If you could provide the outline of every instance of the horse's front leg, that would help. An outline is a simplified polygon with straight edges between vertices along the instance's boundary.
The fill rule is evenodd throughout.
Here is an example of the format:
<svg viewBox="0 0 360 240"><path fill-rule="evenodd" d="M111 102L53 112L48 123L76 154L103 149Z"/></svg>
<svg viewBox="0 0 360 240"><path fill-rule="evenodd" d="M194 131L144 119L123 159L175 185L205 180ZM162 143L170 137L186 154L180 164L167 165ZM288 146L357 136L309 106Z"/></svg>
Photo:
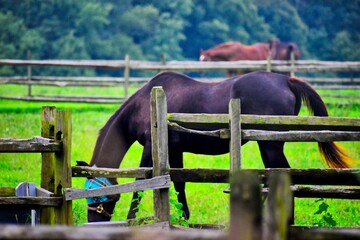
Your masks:
<svg viewBox="0 0 360 240"><path fill-rule="evenodd" d="M182 207L181 210L183 210L183 216L186 220L190 218L190 213L186 198L185 189L185 182L174 182L174 187L176 191L178 194L177 199L178 197L178 202L182 203ZM172 151L170 151L169 155L169 163L171 168L183 168L183 157L182 152Z"/></svg>
<svg viewBox="0 0 360 240"><path fill-rule="evenodd" d="M142 198L139 193L140 192L134 192L133 195L129 211L127 217L127 219L133 219L136 217L136 213L139 211L138 206L140 203ZM152 160L151 149L151 145L150 141L146 144L145 144L144 148L140 165L140 167L152 167ZM136 178L136 180L142 180L142 178Z"/></svg>
<svg viewBox="0 0 360 240"><path fill-rule="evenodd" d="M133 195L129 211L127 217L127 219L134 219L136 216L137 211L138 213L138 205L140 204L141 200L142 197L139 194L139 192L134 192ZM137 178L136 180L142 180Z"/></svg>
<svg viewBox="0 0 360 240"><path fill-rule="evenodd" d="M175 189L178 193L178 202L182 203L182 207L181 210L183 210L183 216L187 221L190 217L190 213L187 202L186 198L185 189L185 182L174 182L174 185Z"/></svg>

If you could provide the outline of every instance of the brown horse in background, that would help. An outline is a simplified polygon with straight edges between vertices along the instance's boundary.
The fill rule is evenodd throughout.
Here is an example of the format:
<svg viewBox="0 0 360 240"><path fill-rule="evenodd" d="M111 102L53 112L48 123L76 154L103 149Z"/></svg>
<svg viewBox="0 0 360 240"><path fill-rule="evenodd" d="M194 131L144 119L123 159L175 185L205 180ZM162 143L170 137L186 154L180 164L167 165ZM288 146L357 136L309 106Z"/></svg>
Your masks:
<svg viewBox="0 0 360 240"><path fill-rule="evenodd" d="M250 45L245 45L239 42L225 42L227 43L222 43L211 48L207 50L200 49L200 56L199 61L229 61L250 60L264 60L268 58L269 52L269 43L257 43ZM228 77L231 77L234 71L228 71L227 74Z"/></svg>
<svg viewBox="0 0 360 240"><path fill-rule="evenodd" d="M228 61L251 60L266 60L269 56L274 60L291 60L291 52L294 51L295 56L295 60L298 60L300 56L300 52L298 47L295 43L289 42L282 42L276 39L277 40L271 40L267 43L257 43L250 45L245 45L239 42L228 42L219 44L207 50L200 49L200 61ZM228 71L226 76L231 77L235 72L233 71ZM237 71L238 75L241 74Z"/></svg>
<svg viewBox="0 0 360 240"><path fill-rule="evenodd" d="M269 43L257 43L250 45L245 45L239 42L228 42L226 43L222 43L211 48L207 50L200 50L201 54L200 55L200 61L228 61L249 60L262 60L266 59L269 53Z"/></svg>

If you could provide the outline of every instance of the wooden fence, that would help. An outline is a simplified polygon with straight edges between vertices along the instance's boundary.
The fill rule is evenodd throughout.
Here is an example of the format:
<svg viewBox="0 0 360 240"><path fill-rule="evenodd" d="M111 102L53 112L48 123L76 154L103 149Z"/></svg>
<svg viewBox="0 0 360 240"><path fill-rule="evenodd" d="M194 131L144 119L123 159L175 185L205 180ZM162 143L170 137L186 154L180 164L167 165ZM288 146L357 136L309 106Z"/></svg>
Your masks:
<svg viewBox="0 0 360 240"><path fill-rule="evenodd" d="M7 76L0 77L0 84L16 84L27 85L27 96L0 96L0 99L29 100L34 101L52 101L85 102L119 103L128 98L129 94L129 85L134 84L141 84L150 80L151 77L131 77L131 71L178 71L182 72L205 71L225 71L229 70L238 71L250 71L261 70L283 72L291 72L291 74L309 72L353 72L360 71L360 62L346 62L324 61L305 60L281 61L277 60L251 61L217 62L181 61L157 62L130 60L128 55L124 60L14 60L4 59L0 60L0 65L21 66L27 67L27 76ZM54 86L63 87L67 86L100 87L111 87L118 86L123 87L123 96L113 96L66 96L34 95L32 89L32 85ZM55 66L60 67L94 68L115 69L123 70L124 74L122 77L70 77L48 76L32 76L32 66L43 67ZM325 89L359 89L360 78L302 78L318 88ZM201 81L217 81L224 80L224 78L205 78L196 78ZM350 97L344 95L336 94L332 94L327 97L339 97L343 98ZM356 99L358 96L349 96Z"/></svg>
<svg viewBox="0 0 360 240"><path fill-rule="evenodd" d="M212 238L205 234L195 233L206 239L310 239L335 239L343 239L347 237L360 238L360 228L322 228L290 226L288 221L292 221L291 205L294 201L292 197L319 198L360 199L360 169L241 169L241 140L261 141L319 141L324 142L337 140L342 141L360 141L360 119L354 118L275 116L239 115L240 103L237 99L231 101L229 107L229 114L193 114L167 113L167 109L165 95L161 88L154 88L152 94L152 111L157 115L152 117L152 137L155 159L168 159L168 153L167 132L169 128L194 134L203 134L230 140L230 154L231 164L230 169L168 169L172 181L195 182L216 182L226 183L231 182L230 189L226 191L231 194L230 200L231 219L229 232L221 236L216 235ZM127 177L136 177L147 178L151 177L152 168L132 169L97 169L86 167L72 167L73 176L82 177L88 176ZM262 207L260 191L268 195L268 201L266 213L263 217L261 211ZM172 239L174 233L169 233L164 239ZM269 188L260 188L260 184L268 183ZM210 129L217 129L210 131L201 131L193 129ZM189 233L188 238L191 239L195 236ZM270 180L275 177L283 180ZM321 185L316 187L303 185ZM290 186L290 179L290 175L293 186ZM328 186L343 186L341 188ZM240 191L242 195L237 195Z"/></svg>
<svg viewBox="0 0 360 240"><path fill-rule="evenodd" d="M116 194L118 193L160 189L154 194L154 201L159 203L158 198L162 197L160 211L155 212L155 219L159 222L169 221L169 214L163 214L162 211L169 211L169 203L168 194L161 196L155 195L158 191L163 194L164 191L166 194L170 186L170 177L167 173L168 169L167 161L161 164L154 164L154 170L150 179L104 188L99 194L99 189L81 190L71 188L72 171L71 170L71 116L69 111L62 111L58 110L54 107L43 107L42 112L42 125L41 130L42 136L28 139L18 139L0 138L0 153L42 153L41 188L38 188L38 196L32 197L16 197L14 188L10 187L0 188L0 215L2 210L21 208L29 209L42 208L40 217L41 223L48 224L72 224L72 200L80 198L84 198L96 196Z"/></svg>
<svg viewBox="0 0 360 240"><path fill-rule="evenodd" d="M286 174L272 174L269 178L269 191L267 204L264 213L262 211L261 185L258 177L255 173L240 171L233 174L231 180L231 187L232 191L230 199L231 216L230 217L230 229L225 231L214 230L186 229L172 228L171 231L164 225L156 225L129 228L113 225L97 225L93 224L81 227L57 226L41 226L33 227L10 225L0 225L0 239L85 239L89 240L94 239L147 239L151 240L160 239L168 240L183 239L233 240L264 239L268 240L283 239L311 239L315 240L328 239L356 239L360 238L360 229L356 228L325 228L303 227L288 226L288 220L290 216L289 211L291 204L290 177Z"/></svg>
<svg viewBox="0 0 360 240"><path fill-rule="evenodd" d="M42 109L41 130L42 137L35 137L28 139L0 139L0 153L42 153L41 172L41 188L38 188L38 194L34 197L16 197L14 194L14 188L0 188L0 209L5 210L23 208L28 209L41 208L41 223L52 224L72 224L72 203L63 201L63 189L71 186L71 115L70 111L64 111L56 110L55 107L45 107Z"/></svg>
<svg viewBox="0 0 360 240"><path fill-rule="evenodd" d="M310 235L312 239L342 239L346 237L360 238L360 228L325 228L297 227L289 226L288 219L291 214L287 211L291 206L292 200L290 192L296 197L320 197L360 199L360 169L241 169L241 140L320 141L360 141L360 118L333 118L274 116L262 116L240 115L239 100L232 100L229 105L229 114L167 114L165 95L161 88L154 88L151 95L152 99L152 135L154 158L154 168L126 169L110 169L70 166L71 126L69 122L61 119L70 119L70 113L63 111L57 111L53 108L45 107L42 112L42 137L29 140L0 139L0 152L42 152L42 174L41 187L55 193L52 197L19 199L12 197L0 197L0 204L4 206L19 204L44 207L42 214L42 222L72 224L71 209L71 200L84 197L103 195L148 189L155 189L154 198L154 210L156 222L169 223L169 174L172 181L197 182L231 182L229 191L232 217L228 233L203 231L195 232L166 232L158 230L100 228L95 226L91 228L49 227L42 227L30 229L26 227L0 226L0 238L13 238L21 235L24 239L49 239L61 236L65 239L109 239L117 236L126 239L136 236L146 236L150 239L161 236L165 239L262 239L308 239ZM230 154L231 164L230 169L169 169L167 135L168 127L195 134L205 134L230 140ZM76 177L98 176L107 177L140 177L150 181L134 183L87 191L71 188L71 176ZM261 191L268 194L269 203L265 215L261 216ZM347 185L347 188L315 187L296 186L296 184L323 185ZM198 131L200 125L206 128L210 124L218 130L211 131ZM269 189L261 190L260 183L269 182ZM291 177L291 181L295 186L290 187L290 181L287 174ZM169 224L159 225L169 229ZM285 130L295 130L297 131L282 132ZM57 234L48 235L50 231ZM280 215L273 211L279 211Z"/></svg>

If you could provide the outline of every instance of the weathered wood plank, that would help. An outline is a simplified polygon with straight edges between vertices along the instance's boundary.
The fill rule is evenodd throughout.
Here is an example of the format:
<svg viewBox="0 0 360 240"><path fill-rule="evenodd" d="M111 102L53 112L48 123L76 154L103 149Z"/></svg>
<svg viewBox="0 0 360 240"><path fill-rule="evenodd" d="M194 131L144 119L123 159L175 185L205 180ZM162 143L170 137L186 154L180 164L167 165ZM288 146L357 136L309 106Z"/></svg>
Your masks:
<svg viewBox="0 0 360 240"><path fill-rule="evenodd" d="M313 187L297 186L291 186L291 190L293 191L294 195L294 197L305 198L322 198L343 199L360 199L360 188L353 188L345 187L337 188L323 187L319 187L311 186Z"/></svg>
<svg viewBox="0 0 360 240"><path fill-rule="evenodd" d="M101 83L110 83L123 84L125 81L123 77L93 77L79 76L75 77L61 76L32 76L31 79L32 82L46 81L51 82L81 82L88 83L86 82ZM26 81L28 77L20 76L0 76L0 83L11 82L22 81ZM148 81L152 78L148 77L131 77L130 82L142 83Z"/></svg>
<svg viewBox="0 0 360 240"><path fill-rule="evenodd" d="M31 81L36 83L37 82L45 81L50 82L91 82L96 83L94 82L100 83L123 84L126 80L122 77L85 77L81 76L77 77L59 76L31 76ZM301 79L313 84L316 83L331 83L335 84L344 83L360 83L360 78L335 78L305 77L301 77ZM21 82L25 83L28 78L23 76L0 76L0 83L12 83ZM132 77L129 79L129 83L143 83L149 81L152 77ZM201 78L194 78L199 81L211 82L220 81L224 80L224 78L217 78L199 77Z"/></svg>
<svg viewBox="0 0 360 240"><path fill-rule="evenodd" d="M145 70L224 70L237 70L241 69L254 70L266 70L268 62L266 60L256 61L228 61L210 62L188 61L169 61L165 63L161 62L155 62L134 60L130 62L130 69ZM293 66L290 65L290 61L271 60L272 67L271 71L281 71L288 72L292 70L297 72L318 71L348 71L360 69L360 62L345 62L327 61L305 60L297 60ZM0 65L37 66L56 66L79 67L111 68L126 68L126 61L122 60L26 60L0 59Z"/></svg>
<svg viewBox="0 0 360 240"><path fill-rule="evenodd" d="M231 136L233 136L230 140L230 170L231 174L234 172L238 172L241 168L241 140L242 136L241 132L240 115L240 100L238 99L232 99L229 104L229 121Z"/></svg>
<svg viewBox="0 0 360 240"><path fill-rule="evenodd" d="M185 169L179 168L170 168L170 173L171 179L172 181L183 182L197 182L218 183L229 183L229 169L216 169L194 168L183 168Z"/></svg>
<svg viewBox="0 0 360 240"><path fill-rule="evenodd" d="M0 196L2 197L6 197L15 196L16 194L15 187L0 187Z"/></svg>
<svg viewBox="0 0 360 240"><path fill-rule="evenodd" d="M161 176L169 173L169 164L168 141L168 129L166 116L167 112L167 106L165 93L161 87L154 87L151 92L151 134L152 148L153 172L153 176ZM169 188L163 188L165 189L154 190L153 198L154 200L154 207L155 217L156 221L165 221L169 222L170 220Z"/></svg>
<svg viewBox="0 0 360 240"><path fill-rule="evenodd" d="M360 169L278 169L275 168L271 169L243 169L242 171L254 172L256 174L260 177L262 183L266 183L268 176L272 173L284 172L290 175L294 184L326 185L347 185L360 186ZM172 181L197 182L208 182L229 183L229 170L225 169L206 169L202 168L186 169L170 168L170 174Z"/></svg>
<svg viewBox="0 0 360 240"><path fill-rule="evenodd" d="M294 169L296 168L288 169L278 169L275 168L271 169L245 169L242 171L248 171L256 173L264 184L269 174L273 172L284 172L289 174L292 178L292 183L297 184L332 185L349 185L360 186L360 169L356 168L350 169ZM220 183L229 183L229 169L190 168L170 168L169 172L172 181L185 182L197 182ZM73 168L73 177L121 177L134 178L139 177L144 178L148 178L152 177L152 168L115 169L99 168L84 167L74 166ZM136 172L138 171L142 173L139 176Z"/></svg>
<svg viewBox="0 0 360 240"><path fill-rule="evenodd" d="M158 227L153 229L149 226L134 228L108 227L100 226L101 227L91 226L78 227L60 226L50 226L42 225L34 227L23 225L0 225L0 239L18 239L31 240L29 239L50 240L54 239L75 240L83 239L92 240L108 240L115 239L130 240L139 239L156 240L160 239L167 240L177 240L181 239L194 240L228 240L228 234L221 231L210 230L184 231L174 230L172 231L164 230Z"/></svg>
<svg viewBox="0 0 360 240"><path fill-rule="evenodd" d="M275 141L298 142L318 142L341 141L360 141L360 132L350 131L330 131L326 130L318 131L302 131L280 132L273 131L251 130L243 130L242 133L242 137L244 140L263 141Z"/></svg>
<svg viewBox="0 0 360 240"><path fill-rule="evenodd" d="M78 166L72 166L72 176L75 177L103 177L112 178L116 177L121 178L151 178L152 176L152 168L131 168L121 169L101 168L97 168Z"/></svg>
<svg viewBox="0 0 360 240"><path fill-rule="evenodd" d="M41 187L51 192L55 193L54 176L55 168L54 164L55 160L55 157L53 153L42 153L41 176ZM50 138L55 139L55 128L56 108L53 106L47 106L42 108L41 117L41 136L46 138ZM55 208L46 208L41 211L41 223L48 224L56 224L55 217Z"/></svg>
<svg viewBox="0 0 360 240"><path fill-rule="evenodd" d="M34 227L27 225L0 225L0 239L21 239L28 240L32 239L47 240L59 239L70 240L86 239L91 240L97 240L102 239L106 240L115 239L131 240L136 239L142 239L155 240L159 239L174 240L180 239L197 240L226 240L230 238L228 232L213 230L182 231L176 230L171 231L163 230L158 228L154 229L147 227L132 228L84 226L85 227L67 226L54 226L42 225ZM330 228L320 227L306 227L290 226L289 231L288 238L296 240L306 240L310 239L315 240L321 240L325 239L332 240L355 239L360 239L360 228L344 228L334 227Z"/></svg>
<svg viewBox="0 0 360 240"><path fill-rule="evenodd" d="M125 66L125 61L123 60L24 60L4 59L0 59L0 65L4 65L27 66L52 66L75 67L88 67L109 68L124 68Z"/></svg>
<svg viewBox="0 0 360 240"><path fill-rule="evenodd" d="M307 240L311 239L312 240L334 240L355 239L360 239L360 228L358 227L349 228L339 227L309 227L293 226L289 228L289 239L296 240Z"/></svg>
<svg viewBox="0 0 360 240"><path fill-rule="evenodd" d="M31 101L36 101L41 102L45 101L58 102L79 102L98 103L111 103L109 104L115 103L119 103L123 102L123 100L111 99L105 98L107 97L102 98L100 97L96 99L97 98L77 97L68 97L64 96L59 98L59 97L50 97L24 96L0 96L0 99L22 100Z"/></svg>
<svg viewBox="0 0 360 240"><path fill-rule="evenodd" d="M35 137L28 139L20 139L4 138L0 138L0 152L19 152L17 153L24 152L58 152L62 151L62 145L61 143L57 143L52 139L36 136Z"/></svg>
<svg viewBox="0 0 360 240"><path fill-rule="evenodd" d="M45 197L41 196L43 197L0 197L0 208L4 205L21 205L23 206L36 208L41 207L59 207L63 202L63 198L61 197Z"/></svg>
<svg viewBox="0 0 360 240"><path fill-rule="evenodd" d="M69 188L65 189L65 200L72 200L76 199L94 197L106 195L110 195L123 193L128 192L132 192L144 190L156 189L169 188L170 186L170 178L169 174L164 176L160 176L149 179L143 180L139 180L134 182L111 186L101 188L93 189L77 189Z"/></svg>
<svg viewBox="0 0 360 240"><path fill-rule="evenodd" d="M263 227L263 235L262 239L271 240L286 240L288 235L288 222L291 216L290 214L292 211L292 194L290 190L290 179L289 175L284 173L278 174L271 174L269 180L269 193L267 196L267 203L265 207L265 213Z"/></svg>
<svg viewBox="0 0 360 240"><path fill-rule="evenodd" d="M360 140L360 132L350 131L331 131L327 130L315 131L301 131L281 132L277 131L255 130L242 130L241 132L241 136L243 140L257 141L276 141L299 142L317 142L340 141L356 141ZM174 130L184 132L191 134L196 134L217 137L224 139L231 139L230 129L223 129L207 131L205 130L195 130L186 128L170 121L169 128ZM239 136L240 134L235 134L235 136Z"/></svg>
<svg viewBox="0 0 360 240"><path fill-rule="evenodd" d="M309 116L305 117L301 116L279 116L257 115L251 115L241 114L241 129L268 130L324 130L347 131L360 131L360 118L333 117L319 117ZM222 128L228 128L228 114L196 114L174 113L168 113L168 120L178 123L179 125L199 130L204 129L212 130Z"/></svg>
<svg viewBox="0 0 360 240"><path fill-rule="evenodd" d="M322 198L343 199L360 199L360 188L356 187L331 188L329 187L316 187L292 186L290 187L292 194L293 192L294 197L303 198ZM268 194L269 192L269 188L263 188L262 191L263 194ZM231 193L231 189L224 189L224 193Z"/></svg>
<svg viewBox="0 0 360 240"><path fill-rule="evenodd" d="M262 208L260 188L260 183L258 178L254 173L239 171L234 171L231 176L231 181L230 185L232 190L230 197L230 221L229 240L240 240L257 239L261 239L261 230Z"/></svg>
<svg viewBox="0 0 360 240"><path fill-rule="evenodd" d="M63 151L59 153L55 154L55 172L54 181L55 187L54 194L57 196L63 196L64 189L72 187L71 161L72 135L71 111L67 110L57 110L56 113L54 133L54 140L57 142L61 142L63 146ZM72 201L64 201L62 205L59 208L55 208L55 216L57 224L73 224L72 205Z"/></svg>

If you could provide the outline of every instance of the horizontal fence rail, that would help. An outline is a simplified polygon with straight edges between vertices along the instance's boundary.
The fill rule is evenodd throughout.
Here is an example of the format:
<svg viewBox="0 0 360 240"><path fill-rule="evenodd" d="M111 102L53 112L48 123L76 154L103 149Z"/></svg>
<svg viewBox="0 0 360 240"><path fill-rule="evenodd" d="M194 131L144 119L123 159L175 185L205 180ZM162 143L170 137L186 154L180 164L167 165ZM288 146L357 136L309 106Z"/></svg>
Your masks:
<svg viewBox="0 0 360 240"><path fill-rule="evenodd" d="M131 60L127 55L124 60L28 60L0 59L0 65L9 66L22 66L28 68L28 76L0 76L0 84L7 84L28 85L28 92L27 96L0 96L1 99L36 101L73 102L100 103L121 103L129 97L128 88L131 85L137 85L145 83L149 81L152 77L130 77L130 70L147 72L152 71L169 71L192 72L197 71L201 72L206 71L252 71L261 70L291 73L292 76L297 72L360 72L360 62L319 61L315 60L297 60L291 61L270 60L254 61L212 62L186 61L149 61ZM41 96L32 94L32 86L37 85L41 86L64 87L99 87L106 88L118 86L124 88L124 95L117 97L95 96ZM101 77L35 76L32 75L31 67L60 67L85 68L119 69L124 71L124 77ZM360 78L308 78L304 77L303 79L311 84L317 89L330 89L334 90L343 89L359 89ZM353 94L349 95L343 94L328 94L324 96L329 98L358 99L359 97ZM218 78L198 77L197 80L202 81L222 81L226 77Z"/></svg>
<svg viewBox="0 0 360 240"><path fill-rule="evenodd" d="M105 240L120 239L126 240L141 239L155 240L159 239L168 240L184 239L191 240L228 240L230 237L228 232L212 230L193 230L183 231L179 230L165 231L160 228L150 228L145 226L141 228L102 227L91 226L91 225L82 227L68 226L49 226L43 225L35 227L15 225L2 225L0 228L0 239L21 239L25 240L40 239L46 239L50 240L55 239L74 240L81 239L96 240L101 239ZM308 239L317 240L329 239L330 240L356 239L360 239L360 232L358 228L344 228L336 227L332 228L324 227L303 227L289 226L287 239L308 240Z"/></svg>
<svg viewBox="0 0 360 240"><path fill-rule="evenodd" d="M0 65L27 66L48 66L71 67L111 68L115 69L119 69L128 67L133 70L162 71L166 70L173 71L191 71L214 70L267 70L268 60L256 61L225 61L211 62L189 61L179 61L157 62L133 60L129 61L123 60L24 60L0 59ZM292 65L291 61L271 60L271 70L274 71L291 72L289 71L302 72L327 71L327 72L352 71L358 71L360 68L360 62L319 61L313 60L296 60Z"/></svg>
<svg viewBox="0 0 360 240"><path fill-rule="evenodd" d="M55 152L61 152L62 150L62 144L58 142L54 142L54 140L52 139L40 137L34 137L30 139L18 139L4 138L0 138L0 152Z"/></svg>
<svg viewBox="0 0 360 240"><path fill-rule="evenodd" d="M345 131L360 131L360 118L338 117L295 116L253 115L241 114L240 119L241 125L241 129L266 130L322 130ZM198 114L176 113L168 113L167 116L168 120L184 127L195 129L207 129L212 128L216 129L223 128L228 128L229 122L229 114Z"/></svg>
<svg viewBox="0 0 360 240"><path fill-rule="evenodd" d="M137 191L150 190L165 188L170 188L170 176L166 175L164 176L159 176L144 180L139 180L135 182L118 185L110 186L103 188L89 189L85 190L69 188L70 189L65 189L65 200L71 200L83 198L97 197L100 196L118 194Z"/></svg>
<svg viewBox="0 0 360 240"><path fill-rule="evenodd" d="M271 169L244 169L241 171L247 171L258 175L262 183L265 184L269 175L273 173L285 173L290 175L294 184L313 185L351 185L360 186L360 169L298 169L294 168L290 169L279 169L273 168ZM172 180L180 182L229 183L230 169L224 169L192 168L170 168L169 173ZM72 166L72 177L96 177L123 178L152 178L152 168L113 169L105 168L97 168L78 166Z"/></svg>

